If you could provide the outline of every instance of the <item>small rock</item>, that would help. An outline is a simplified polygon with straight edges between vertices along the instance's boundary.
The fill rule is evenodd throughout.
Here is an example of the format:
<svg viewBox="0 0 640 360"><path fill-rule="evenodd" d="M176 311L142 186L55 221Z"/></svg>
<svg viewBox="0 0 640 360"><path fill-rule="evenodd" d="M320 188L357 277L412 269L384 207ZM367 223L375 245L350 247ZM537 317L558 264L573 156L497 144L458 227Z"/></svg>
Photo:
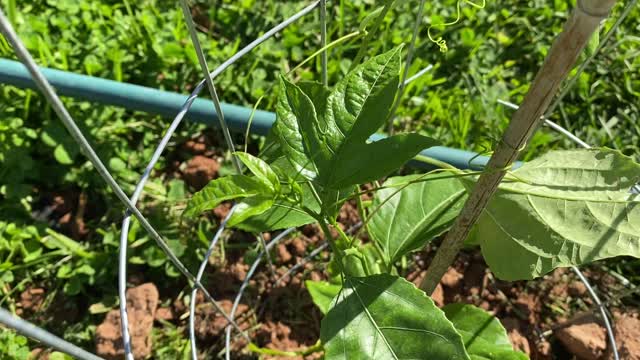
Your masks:
<svg viewBox="0 0 640 360"><path fill-rule="evenodd" d="M599 360L604 354L607 346L606 337L606 330L596 322L593 317L587 317L579 322L568 327L563 328L555 334L569 352L584 360Z"/></svg>
<svg viewBox="0 0 640 360"><path fill-rule="evenodd" d="M172 321L174 318L173 310L169 307L161 307L163 308L158 308L155 315L155 319L158 320Z"/></svg>
<svg viewBox="0 0 640 360"><path fill-rule="evenodd" d="M199 190L205 186L209 181L217 177L218 171L220 167L219 163L215 160L201 155L196 155L190 160L188 162L183 172L183 176L186 183L196 189Z"/></svg>
<svg viewBox="0 0 640 360"><path fill-rule="evenodd" d="M215 207L213 211L215 216L220 220L226 218L231 208L231 203L223 203Z"/></svg>
<svg viewBox="0 0 640 360"><path fill-rule="evenodd" d="M155 285L151 283L147 283L127 290L127 310L132 349L135 358L145 358L151 354L151 332L158 302L158 291ZM102 324L97 327L95 336L96 344L96 354L107 359L121 359L124 353L122 339L120 313L118 309L114 309L109 312Z"/></svg>
<svg viewBox="0 0 640 360"><path fill-rule="evenodd" d="M207 149L207 145L203 142L201 141L189 140L183 144L184 149L194 154L203 154Z"/></svg>
<svg viewBox="0 0 640 360"><path fill-rule="evenodd" d="M463 275L454 268L450 267L446 273L444 275L441 280L441 283L445 286L449 288L454 288L461 284L461 280L463 279Z"/></svg>
<svg viewBox="0 0 640 360"><path fill-rule="evenodd" d="M313 281L321 281L322 279L322 277L319 272L315 271L312 271L310 274L310 279Z"/></svg>
<svg viewBox="0 0 640 360"><path fill-rule="evenodd" d="M520 351L524 353L528 356L531 354L531 350L529 342L525 336L517 329L513 329L508 332L508 336L512 345L515 350Z"/></svg>
<svg viewBox="0 0 640 360"><path fill-rule="evenodd" d="M292 242L292 246L294 251L297 256L304 256L306 251L306 247L305 243L300 237L296 237Z"/></svg>
<svg viewBox="0 0 640 360"><path fill-rule="evenodd" d="M570 284L568 291L571 296L578 297L585 295L587 291L586 285L582 282L578 281L574 281L574 282Z"/></svg>
<svg viewBox="0 0 640 360"><path fill-rule="evenodd" d="M203 339L210 339L213 337L217 337L222 335L224 330L228 324L227 320L218 312L212 304L207 302L208 303L198 304L196 308L195 319L195 332L198 338ZM234 317L242 329L246 329L250 326L246 319L243 320L243 314L249 310L248 306L244 304L239 304L236 310ZM230 300L225 299L218 302L221 308L228 314L230 314L233 304Z"/></svg>
<svg viewBox="0 0 640 360"><path fill-rule="evenodd" d="M630 360L640 360L640 319L638 319L637 314L624 314L617 318L616 317L615 326L615 335L619 353L621 359ZM612 353L609 359L613 359Z"/></svg>
<svg viewBox="0 0 640 360"><path fill-rule="evenodd" d="M432 299L436 305L436 306L440 307L444 306L444 292L441 284L437 284L436 289L435 287L434 291L431 296Z"/></svg>
<svg viewBox="0 0 640 360"><path fill-rule="evenodd" d="M36 313L40 310L45 299L45 290L42 288L29 288L22 292L20 296L20 300L19 304L22 309L30 314Z"/></svg>
<svg viewBox="0 0 640 360"><path fill-rule="evenodd" d="M279 258L281 262L285 263L289 262L292 258L292 256L289 252L284 244L279 244L277 247L276 251Z"/></svg>

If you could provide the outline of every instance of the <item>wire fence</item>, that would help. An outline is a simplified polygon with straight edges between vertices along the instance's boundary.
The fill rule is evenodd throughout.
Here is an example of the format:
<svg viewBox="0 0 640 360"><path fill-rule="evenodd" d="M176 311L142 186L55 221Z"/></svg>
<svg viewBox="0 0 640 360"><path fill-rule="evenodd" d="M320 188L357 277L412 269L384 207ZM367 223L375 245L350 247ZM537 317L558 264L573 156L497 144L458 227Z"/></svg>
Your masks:
<svg viewBox="0 0 640 360"><path fill-rule="evenodd" d="M167 147L172 136L199 95L206 85L215 107L215 111L229 151L234 152L235 146L226 123L214 81L216 77L269 38L293 23L315 11L319 12L319 27L321 46L321 81L328 85L327 62L327 25L326 0L317 0L270 29L213 70L209 71L206 59L199 42L189 6L185 0L180 0L184 18L192 40L204 78L197 85L171 123L159 143L130 197L126 195L92 148L16 33L0 7L0 29L13 48L17 56L28 70L36 84L81 149L126 209L122 223L119 251L118 274L118 291L124 351L126 360L133 360L127 310L126 292L127 266L127 249L130 238L131 215L136 218L174 265L188 280L193 286L189 305L189 335L192 359L197 359L198 350L195 334L195 316L196 294L199 290L228 323L225 330L225 357L230 360L231 338L232 330L236 330L241 337L251 343L249 336L234 320L238 306L253 274L265 258L277 285L323 251L328 246L325 242L276 280L269 250L296 230L291 228L281 232L268 243L258 234L262 250L252 264L234 300L231 312L227 314L201 282L209 258L220 239L228 220L235 210L235 205L223 220L212 239L195 276L185 266L171 250L164 239L153 227L136 206L153 169ZM53 348L80 359L94 360L100 358L23 320L0 308L0 323ZM421 0L419 6L400 84L398 97L392 108L392 115L396 112L406 85L432 69L431 64L410 77L408 73L415 50L415 44L420 28L424 4ZM575 76L569 81L545 114L547 119L582 73L636 4L638 0L633 0L626 7L615 23L603 38L596 50L581 64ZM617 346L605 305L601 302L593 288L577 267L572 268L587 288L589 294L598 308L605 323L614 358L618 360ZM587 144L562 127L546 119L546 124L583 147L588 148ZM240 162L233 156L235 172L242 173ZM499 99L501 104L517 109L518 105ZM358 223L346 232L356 231L362 224Z"/></svg>

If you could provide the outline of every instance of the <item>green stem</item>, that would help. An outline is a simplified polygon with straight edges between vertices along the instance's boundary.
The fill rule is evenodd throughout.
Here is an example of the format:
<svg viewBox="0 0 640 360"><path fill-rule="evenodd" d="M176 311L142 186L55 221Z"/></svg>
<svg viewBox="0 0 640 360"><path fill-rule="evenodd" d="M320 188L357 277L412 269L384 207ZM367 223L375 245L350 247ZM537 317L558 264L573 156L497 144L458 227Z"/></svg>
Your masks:
<svg viewBox="0 0 640 360"><path fill-rule="evenodd" d="M349 71L353 70L360 62L364 56L367 51L369 42L376 36L382 22L385 17L389 11L393 7L394 0L388 0L385 4L381 13L376 19L375 23L365 37L361 46L359 49L357 54L350 67Z"/></svg>
<svg viewBox="0 0 640 360"><path fill-rule="evenodd" d="M351 246L352 242L346 234L339 225L335 219L331 218L330 221L331 225L336 229L339 235L344 242L345 245Z"/></svg>
<svg viewBox="0 0 640 360"><path fill-rule="evenodd" d="M285 351L276 349L264 348L260 347L253 343L250 343L248 347L249 350L255 353L266 355L277 356L285 356L287 357L304 356L317 352L324 350L322 344L319 339L315 344L305 349L293 351Z"/></svg>
<svg viewBox="0 0 640 360"><path fill-rule="evenodd" d="M435 166L439 168L454 170L460 171L459 169L445 162L423 155L418 155L414 157L414 161L415 160Z"/></svg>
<svg viewBox="0 0 640 360"><path fill-rule="evenodd" d="M363 34L361 31L355 31L335 40L319 49L304 60L292 69L286 73L288 75L294 72L299 69L303 66L308 62L323 52L332 48L348 40L359 37Z"/></svg>

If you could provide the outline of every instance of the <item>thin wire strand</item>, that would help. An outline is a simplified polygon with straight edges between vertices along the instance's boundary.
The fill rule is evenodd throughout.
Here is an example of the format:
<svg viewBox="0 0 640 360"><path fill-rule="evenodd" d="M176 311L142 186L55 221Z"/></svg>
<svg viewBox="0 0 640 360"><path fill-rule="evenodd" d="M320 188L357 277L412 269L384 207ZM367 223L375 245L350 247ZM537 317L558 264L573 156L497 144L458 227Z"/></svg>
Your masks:
<svg viewBox="0 0 640 360"><path fill-rule="evenodd" d="M203 275L209 260L214 249L225 229L228 221L231 217L236 209L236 204L230 210L221 223L211 242L209 247L200 265L196 278L197 281L201 281ZM191 293L189 312L189 333L191 352L193 360L198 360L197 353L197 346L195 332L195 314L197 293L198 289L194 287ZM233 314L229 316L233 319Z"/></svg>
<svg viewBox="0 0 640 360"><path fill-rule="evenodd" d="M609 341L610 342L615 360L619 360L619 356L615 337L607 311L605 307L589 282L577 266L571 266L572 269L586 286L590 296L599 309L606 328ZM582 140L559 125L552 122L545 118L544 121L549 126L565 135L583 148L589 149L592 147L583 141ZM519 106L504 100L498 100L499 103L510 107L516 110L520 107Z"/></svg>
<svg viewBox="0 0 640 360"><path fill-rule="evenodd" d="M237 173L241 175L242 169L240 163L235 155L235 145L233 141L221 107L219 99L213 79L207 75L210 73L206 59L197 35L197 31L192 17L191 12L186 0L180 0L181 7L186 24L191 37L191 41L195 49L197 57L211 97L213 101L216 113L218 119L228 148L232 154L232 160Z"/></svg>
<svg viewBox="0 0 640 360"><path fill-rule="evenodd" d="M544 124L563 134L568 138L584 148L591 148L591 146L586 143L569 131L563 127L559 125L545 117L544 118ZM516 110L520 107L519 106L511 102L500 99L498 99L497 102L510 108Z"/></svg>
<svg viewBox="0 0 640 360"><path fill-rule="evenodd" d="M393 135L394 130L393 125L396 112L401 102L405 89L407 76L412 62L415 51L415 46L419 32L420 27L422 20L425 0L421 0L418 7L418 10L414 24L413 33L410 42L405 63L405 65L400 82L399 90L398 91L395 102L389 115L389 120L388 131L389 135Z"/></svg>
<svg viewBox="0 0 640 360"><path fill-rule="evenodd" d="M329 242L323 242L318 248L314 249L311 253L289 269L288 271L279 278L277 280L274 285L276 287L280 285L283 280L290 276L324 250L329 246Z"/></svg>
<svg viewBox="0 0 640 360"><path fill-rule="evenodd" d="M312 3L297 13L274 27L239 51L228 59L212 72L208 76L214 79L223 71L263 42L267 40L275 34L297 20L314 10L319 4L320 0L317 0ZM204 84L205 80L204 79L200 82Z"/></svg>
<svg viewBox="0 0 640 360"><path fill-rule="evenodd" d="M34 60L17 35L0 8L0 28L7 39L14 49L15 53L30 73L35 83L79 146L82 152L90 161L107 184L118 198L126 207L140 222L141 226L145 229L176 267L189 281L193 282L202 290L205 295L231 324L240 331L236 324L227 315L204 287L195 280L194 276L188 271L184 265L175 255L158 232L153 227L126 195L111 175L86 139L48 81L37 66ZM248 336L242 332L244 337Z"/></svg>
<svg viewBox="0 0 640 360"><path fill-rule="evenodd" d="M414 75L409 78L405 81L404 80L404 85L405 87L410 83L416 80L428 72L433 68L433 65L430 64L418 72Z"/></svg>
<svg viewBox="0 0 640 360"><path fill-rule="evenodd" d="M324 86L328 86L328 71L327 56L328 56L326 47L327 43L327 37L326 4L326 0L320 0L320 19L321 41L321 47L326 49L321 53L321 70L322 82Z"/></svg>
<svg viewBox="0 0 640 360"><path fill-rule="evenodd" d="M242 169L240 162L235 154L235 145L231 137L229 129L225 120L212 76L206 76L210 73L205 56L198 38L197 33L190 9L186 0L180 0L182 11L189 30L192 42L196 51L199 63L204 75L207 86L214 103L217 115L228 147L232 154L232 159L235 169L238 174L242 174ZM274 279L276 275L271 256L267 252L267 257L268 267ZM263 249L267 247L263 234L259 232L258 238ZM325 59L326 61L326 52Z"/></svg>
<svg viewBox="0 0 640 360"><path fill-rule="evenodd" d="M296 229L294 228L289 228L278 235L265 247L257 257L250 268L243 282L240 287L233 304L230 315L234 319L236 311L241 299L243 294L249 283L253 275L260 263L263 256L274 246ZM231 328L227 326L226 328L225 347L225 355L227 360L230 360L230 346Z"/></svg>
<svg viewBox="0 0 640 360"><path fill-rule="evenodd" d="M15 317L8 311L0 307L0 324L3 324L8 327L14 329L18 332L26 336L37 340L43 344L82 360L104 360L104 359L86 351L36 326L31 323L17 317ZM1 12L3 11L0 9L0 16L4 16Z"/></svg>
<svg viewBox="0 0 640 360"><path fill-rule="evenodd" d="M575 74L567 83L567 84L558 95L555 100L547 110L544 115L545 118L550 118L563 99L573 87L587 67L595 58L618 28L638 2L638 0L631 0L625 8L610 30L605 34L594 51L579 67ZM581 8L580 4L577 8ZM578 1L579 4L581 0Z"/></svg>
<svg viewBox="0 0 640 360"><path fill-rule="evenodd" d="M127 312L126 289L127 263L127 252L131 212L127 209L122 224L122 229L120 238L118 282L122 332L126 360L133 360L133 357L130 344L130 335L128 329L128 317ZM197 93L192 93L187 99L182 108L172 122L155 151L151 159L137 185L132 196L131 201L136 204L152 171L175 131L184 118L190 105L194 102L197 97Z"/></svg>

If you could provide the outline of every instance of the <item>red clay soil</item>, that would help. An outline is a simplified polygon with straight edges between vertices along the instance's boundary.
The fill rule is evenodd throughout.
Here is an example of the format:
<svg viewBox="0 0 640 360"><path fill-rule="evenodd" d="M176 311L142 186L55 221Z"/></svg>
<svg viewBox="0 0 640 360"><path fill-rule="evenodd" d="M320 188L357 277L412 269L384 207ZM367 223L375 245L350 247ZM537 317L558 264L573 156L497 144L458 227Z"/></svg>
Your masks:
<svg viewBox="0 0 640 360"><path fill-rule="evenodd" d="M152 347L151 338L151 333L159 298L158 290L154 284L147 283L136 287L128 289L126 294L127 298L127 313L130 326L131 344L134 356L141 359L145 358L151 354ZM121 328L120 313L118 309L110 310L102 323L97 327L95 336L96 346L96 354L107 359L121 359L124 353Z"/></svg>

